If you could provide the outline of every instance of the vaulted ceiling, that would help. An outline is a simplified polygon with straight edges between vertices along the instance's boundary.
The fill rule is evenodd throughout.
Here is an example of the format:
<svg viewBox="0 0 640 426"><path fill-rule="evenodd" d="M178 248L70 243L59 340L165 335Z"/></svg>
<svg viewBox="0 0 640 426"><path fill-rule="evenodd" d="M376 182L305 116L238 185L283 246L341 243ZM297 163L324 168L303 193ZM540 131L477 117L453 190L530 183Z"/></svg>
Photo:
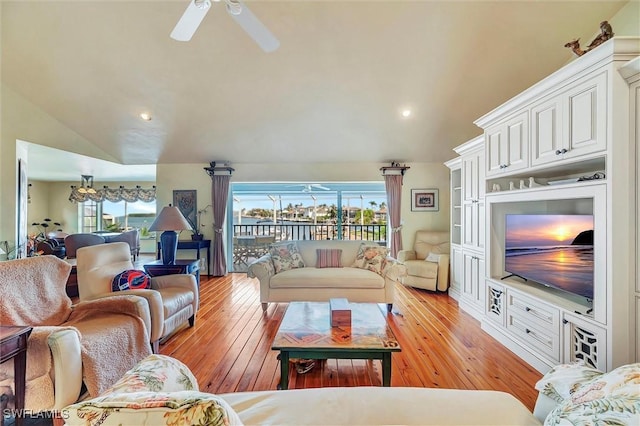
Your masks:
<svg viewBox="0 0 640 426"><path fill-rule="evenodd" d="M200 163L220 158L235 163L314 162L368 161L440 162L454 157L451 148L481 133L473 121L571 60L573 54L563 44L579 36L586 43L598 32L599 23L614 16L626 1L245 1L252 11L280 40L280 49L265 54L227 13L223 2L214 4L190 42L176 42L168 36L186 7L188 1L95 1L2 1L2 83L123 164ZM150 112L152 121L140 121L140 112ZM413 111L407 119L400 115L405 107Z"/></svg>

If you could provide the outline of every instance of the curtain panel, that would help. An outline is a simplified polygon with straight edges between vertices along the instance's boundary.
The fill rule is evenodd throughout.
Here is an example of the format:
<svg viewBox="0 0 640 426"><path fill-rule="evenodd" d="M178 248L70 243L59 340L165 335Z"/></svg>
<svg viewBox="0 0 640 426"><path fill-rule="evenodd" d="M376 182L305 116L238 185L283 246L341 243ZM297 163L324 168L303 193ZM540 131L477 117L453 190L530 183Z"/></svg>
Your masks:
<svg viewBox="0 0 640 426"><path fill-rule="evenodd" d="M388 174L384 174L385 183L385 187L387 194L387 199L389 220L391 229L390 242L390 255L396 259L398 251L402 250L401 221L401 201L403 178L401 174L392 175Z"/></svg>
<svg viewBox="0 0 640 426"><path fill-rule="evenodd" d="M224 238L223 225L225 218L231 175L217 175L211 172L212 186L211 198L213 207L214 226L213 247L213 267L212 276L225 276L227 273L226 256L224 246Z"/></svg>

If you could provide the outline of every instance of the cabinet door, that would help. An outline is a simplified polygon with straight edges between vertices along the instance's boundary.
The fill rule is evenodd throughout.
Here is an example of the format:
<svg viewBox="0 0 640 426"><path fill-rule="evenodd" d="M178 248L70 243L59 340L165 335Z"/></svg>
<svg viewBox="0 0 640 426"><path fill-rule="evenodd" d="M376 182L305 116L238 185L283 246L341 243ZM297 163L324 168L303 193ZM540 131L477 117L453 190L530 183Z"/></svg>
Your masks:
<svg viewBox="0 0 640 426"><path fill-rule="evenodd" d="M479 158L480 154L470 154L463 158L462 165L463 189L463 202L470 202L479 198L479 194L480 182L482 175L479 168ZM484 186L484 179L482 183Z"/></svg>
<svg viewBox="0 0 640 426"><path fill-rule="evenodd" d="M563 331L564 351L563 362L567 363L578 361L583 361L588 365L602 371L607 371L607 334L605 329L594 325L577 316L565 313L562 320L563 326Z"/></svg>
<svg viewBox="0 0 640 426"><path fill-rule="evenodd" d="M451 268L452 274L450 286L450 292L456 293L456 297L460 294L464 277L463 255L460 247L453 246L451 252Z"/></svg>
<svg viewBox="0 0 640 426"><path fill-rule="evenodd" d="M490 128L485 132L486 146L486 151L485 155L486 163L486 176L492 176L504 172L510 172L528 167L528 154L529 146L528 123L528 110Z"/></svg>
<svg viewBox="0 0 640 426"><path fill-rule="evenodd" d="M532 140L531 144L532 150L532 165L542 164L557 160L562 155L562 150L564 146L562 131L562 116L561 97L557 96L553 98L535 106L531 109L532 129Z"/></svg>
<svg viewBox="0 0 640 426"><path fill-rule="evenodd" d="M464 204L463 221L463 247L474 250L483 251L485 243L485 203L483 199L467 203Z"/></svg>
<svg viewBox="0 0 640 426"><path fill-rule="evenodd" d="M463 253L464 265L464 277L462 289L462 293L465 298L484 311L484 303L485 297L484 293L485 285L484 279L485 263L484 258L472 253Z"/></svg>
<svg viewBox="0 0 640 426"><path fill-rule="evenodd" d="M501 148L505 147L502 141L504 137L505 127L501 124L487 129L485 133L486 146L485 150L486 150L485 156L486 160L486 172L487 176L495 175L503 172L503 165L504 161L503 159L504 153L501 153Z"/></svg>
<svg viewBox="0 0 640 426"><path fill-rule="evenodd" d="M607 76L606 72L589 79L569 90L566 96L567 136L566 147L567 151L566 158L570 158L606 149L607 97Z"/></svg>

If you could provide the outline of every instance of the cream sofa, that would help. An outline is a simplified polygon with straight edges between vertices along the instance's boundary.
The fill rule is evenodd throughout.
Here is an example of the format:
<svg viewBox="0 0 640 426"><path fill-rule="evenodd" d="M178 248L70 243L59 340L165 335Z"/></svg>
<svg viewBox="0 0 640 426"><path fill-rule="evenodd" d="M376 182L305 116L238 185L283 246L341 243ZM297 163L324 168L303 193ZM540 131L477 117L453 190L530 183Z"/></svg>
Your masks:
<svg viewBox="0 0 640 426"><path fill-rule="evenodd" d="M270 252L264 255L249 265L247 275L252 278L257 278L260 282L260 300L264 311L270 302L313 301L327 301L331 298L346 298L351 302L387 303L387 311L391 311L394 300L395 282L400 280L406 273L406 268L391 257L386 258L387 264L381 274L363 268L351 267L356 260L362 241L340 240L300 240L295 242L305 266L276 273ZM341 268L316 268L317 249L342 249ZM371 242L363 242L369 245L376 245Z"/></svg>
<svg viewBox="0 0 640 426"><path fill-rule="evenodd" d="M640 364L628 364L606 374L579 364L565 364L555 367L535 385L539 393L533 414L515 397L505 392L481 390L463 390L405 387L358 387L242 392L217 395L199 392L197 381L188 368L176 359L160 355L152 355L142 361L100 397L66 407L61 413L67 425L156 425L165 424L252 425L385 425L392 424L415 425L527 425L586 424L640 424L640 394L637 382L640 375Z"/></svg>
<svg viewBox="0 0 640 426"><path fill-rule="evenodd" d="M379 425L392 424L415 425L435 424L482 425L539 425L540 423L526 407L510 394L494 391L458 390L403 387L399 388L371 387L322 388L295 390L242 392L217 395L199 392L196 379L185 365L175 359L160 355L151 355L126 374L114 387L98 398L69 406L61 412L67 425L151 425L169 424L248 425Z"/></svg>

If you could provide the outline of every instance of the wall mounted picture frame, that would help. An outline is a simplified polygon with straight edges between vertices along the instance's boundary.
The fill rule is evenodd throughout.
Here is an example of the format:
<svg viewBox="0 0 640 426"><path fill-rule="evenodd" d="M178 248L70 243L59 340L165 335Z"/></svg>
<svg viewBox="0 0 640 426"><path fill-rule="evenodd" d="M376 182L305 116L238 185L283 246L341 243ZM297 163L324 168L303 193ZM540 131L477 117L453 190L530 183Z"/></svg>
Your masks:
<svg viewBox="0 0 640 426"><path fill-rule="evenodd" d="M196 225L197 217L197 190L173 190L173 205L178 208L194 230L198 227Z"/></svg>
<svg viewBox="0 0 640 426"><path fill-rule="evenodd" d="M439 211L439 189L411 189L411 211Z"/></svg>

